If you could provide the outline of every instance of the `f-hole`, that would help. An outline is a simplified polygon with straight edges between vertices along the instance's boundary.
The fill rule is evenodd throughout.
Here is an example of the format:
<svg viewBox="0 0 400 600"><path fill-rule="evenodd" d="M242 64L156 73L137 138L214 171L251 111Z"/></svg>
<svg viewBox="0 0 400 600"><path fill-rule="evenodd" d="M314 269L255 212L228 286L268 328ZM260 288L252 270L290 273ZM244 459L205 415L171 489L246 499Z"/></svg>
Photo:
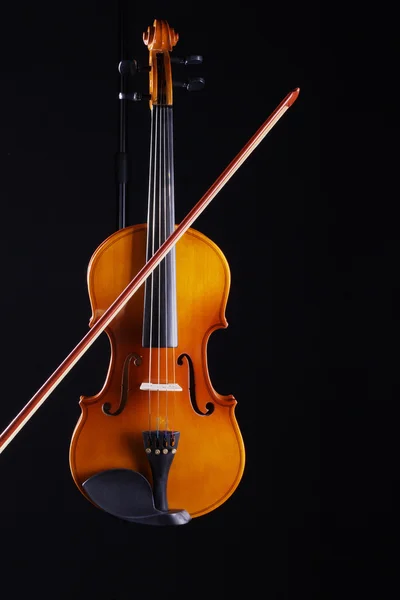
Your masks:
<svg viewBox="0 0 400 600"><path fill-rule="evenodd" d="M140 366L142 359L138 354L133 352L133 353L128 354L124 362L121 385L121 393L119 406L115 412L111 412L111 404L108 402L104 403L102 407L103 413L109 416L117 416L122 413L125 407L128 398L129 386L129 369L132 359L135 366Z"/></svg>
<svg viewBox="0 0 400 600"><path fill-rule="evenodd" d="M177 360L177 364L181 366L183 365L183 359L186 358L188 366L189 378L189 391L190 401L192 405L194 411L199 415L203 416L207 416L211 415L214 411L214 405L211 401L206 404L206 412L203 413L199 408L197 404L195 390L195 377L193 363L191 358L188 354L184 353L179 356Z"/></svg>

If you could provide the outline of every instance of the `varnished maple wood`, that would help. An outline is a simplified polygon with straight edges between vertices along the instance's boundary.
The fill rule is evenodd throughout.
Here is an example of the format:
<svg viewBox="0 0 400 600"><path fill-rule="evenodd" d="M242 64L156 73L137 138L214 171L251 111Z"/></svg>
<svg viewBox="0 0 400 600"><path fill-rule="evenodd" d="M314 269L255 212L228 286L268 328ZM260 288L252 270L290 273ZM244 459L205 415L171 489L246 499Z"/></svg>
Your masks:
<svg viewBox="0 0 400 600"><path fill-rule="evenodd" d="M230 274L228 264L220 249L209 239L197 231L190 229L176 245L177 294L178 314L178 348L161 349L161 382L171 381L175 372L175 380L182 388L183 392L147 392L139 389L141 383L149 381L149 357L152 352L152 381L157 381L159 350L142 348L143 288L139 291L106 329L110 341L111 351L110 367L103 389L94 397L81 397L82 414L72 438L70 453L70 466L76 484L83 493L82 484L88 477L104 469L127 468L140 472L151 481L151 475L141 433L149 428L149 398L153 429L158 421L161 429L166 428L181 431L179 446L170 471L168 487L168 500L171 507L184 508L194 517L207 513L221 504L234 492L242 476L245 460L244 446L235 416L236 401L233 396L222 396L213 389L207 366L207 343L212 331L227 326L225 311L230 283ZM93 314L92 325L100 317L145 263L146 225L128 227L114 234L98 248L91 260L88 273L89 292ZM131 363L129 374L129 394L125 409L117 416L105 415L101 407L108 401L115 412L120 403L123 368L126 357L133 352L141 356L142 362L139 367ZM177 359L183 353L190 355L194 366L196 398L198 409L205 414L208 402L214 403L214 412L207 416L197 415L190 401L188 364L177 365ZM166 351L168 355L168 369L166 369Z"/></svg>
<svg viewBox="0 0 400 600"><path fill-rule="evenodd" d="M149 77L150 108L154 105L164 104L172 107L173 101L173 89L170 53L178 41L179 35L168 24L165 20L158 20L156 19L143 35L143 40L149 51L149 64L150 68ZM163 66L163 72L158 68L156 54L162 54ZM163 98L159 98L158 93L161 86L163 90Z"/></svg>

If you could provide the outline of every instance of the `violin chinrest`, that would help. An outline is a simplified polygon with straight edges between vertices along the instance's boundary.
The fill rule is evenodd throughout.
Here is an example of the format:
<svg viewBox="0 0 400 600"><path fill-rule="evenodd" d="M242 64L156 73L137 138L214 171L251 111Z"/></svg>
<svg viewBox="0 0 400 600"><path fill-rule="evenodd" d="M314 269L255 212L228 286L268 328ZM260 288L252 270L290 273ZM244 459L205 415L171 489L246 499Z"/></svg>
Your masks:
<svg viewBox="0 0 400 600"><path fill-rule="evenodd" d="M127 521L161 526L178 525L185 524L192 519L187 511L180 509L171 509L167 511L161 511L155 508L152 488L147 479L139 473L129 469L111 469L97 473L86 480L82 486L89 497L99 508L114 516Z"/></svg>

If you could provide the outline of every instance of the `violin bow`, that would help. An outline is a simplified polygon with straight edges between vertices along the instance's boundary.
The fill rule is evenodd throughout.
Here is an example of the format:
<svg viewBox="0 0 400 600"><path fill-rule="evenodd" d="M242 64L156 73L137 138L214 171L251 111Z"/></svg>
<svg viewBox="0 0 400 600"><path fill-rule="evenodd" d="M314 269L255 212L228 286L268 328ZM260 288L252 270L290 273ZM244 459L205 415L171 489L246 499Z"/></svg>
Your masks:
<svg viewBox="0 0 400 600"><path fill-rule="evenodd" d="M295 87L281 102L216 180L213 184L182 221L148 261L70 353L7 427L0 435L0 453L2 452L54 390L119 312L127 303L157 266L198 217L227 182L264 138L298 97L300 89Z"/></svg>

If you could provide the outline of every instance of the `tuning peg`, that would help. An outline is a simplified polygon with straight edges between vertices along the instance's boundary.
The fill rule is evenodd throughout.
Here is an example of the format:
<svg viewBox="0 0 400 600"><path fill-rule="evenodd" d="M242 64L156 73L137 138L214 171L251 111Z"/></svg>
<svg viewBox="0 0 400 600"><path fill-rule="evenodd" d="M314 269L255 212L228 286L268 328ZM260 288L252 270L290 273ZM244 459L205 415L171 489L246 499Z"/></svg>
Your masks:
<svg viewBox="0 0 400 600"><path fill-rule="evenodd" d="M199 55L191 55L184 58L173 56L175 57L171 57L171 63L174 63L186 65L197 65L202 63L203 61L203 57Z"/></svg>
<svg viewBox="0 0 400 600"><path fill-rule="evenodd" d="M120 61L119 66L118 64L118 69L121 75L129 75L133 76L140 72L149 72L151 68L150 66L140 66L134 58L133 60L126 60Z"/></svg>
<svg viewBox="0 0 400 600"><path fill-rule="evenodd" d="M137 102L146 99L150 99L152 95L148 94L144 94L140 92L134 92L132 93L120 93L119 95L119 99L122 100L128 100Z"/></svg>
<svg viewBox="0 0 400 600"><path fill-rule="evenodd" d="M175 87L180 87L185 89L190 92L193 91L200 91L205 85L205 81L202 77L199 77L195 78L191 78L186 82L173 81L174 88Z"/></svg>

